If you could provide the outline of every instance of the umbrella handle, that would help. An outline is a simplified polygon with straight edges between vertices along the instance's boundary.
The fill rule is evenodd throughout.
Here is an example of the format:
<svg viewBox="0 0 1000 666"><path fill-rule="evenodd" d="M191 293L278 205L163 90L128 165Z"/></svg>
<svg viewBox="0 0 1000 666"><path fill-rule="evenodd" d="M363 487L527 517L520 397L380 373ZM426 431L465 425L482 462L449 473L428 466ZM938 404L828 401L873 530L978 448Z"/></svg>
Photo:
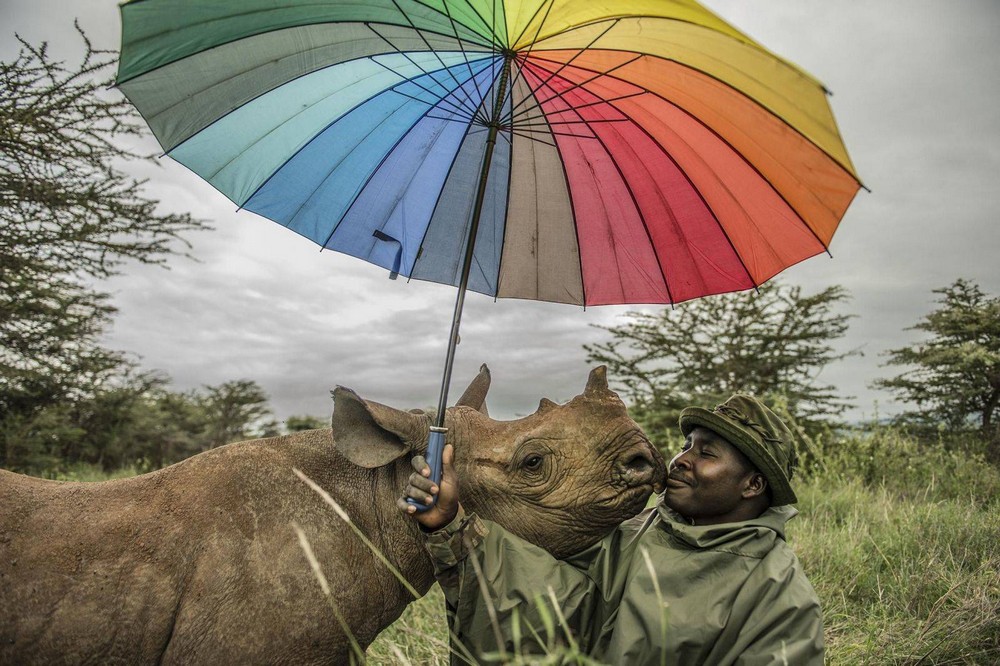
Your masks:
<svg viewBox="0 0 1000 666"><path fill-rule="evenodd" d="M446 429L432 426L428 441L428 446L426 454L426 460L431 471L430 480L440 488L440 483L442 475L442 457L445 440ZM433 495L431 501L426 505L411 498L407 498L407 503L416 507L417 511L421 513L431 509L436 503L437 497Z"/></svg>

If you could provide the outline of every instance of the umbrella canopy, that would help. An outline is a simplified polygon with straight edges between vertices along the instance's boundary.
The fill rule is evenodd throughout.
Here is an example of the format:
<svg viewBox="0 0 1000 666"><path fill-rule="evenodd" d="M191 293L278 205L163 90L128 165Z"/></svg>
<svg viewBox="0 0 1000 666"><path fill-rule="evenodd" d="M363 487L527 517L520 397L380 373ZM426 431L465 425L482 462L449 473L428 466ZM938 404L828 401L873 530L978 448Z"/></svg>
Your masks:
<svg viewBox="0 0 1000 666"><path fill-rule="evenodd" d="M276 221L322 246L364 259L407 277L461 286L464 256L472 248L468 288L488 295L582 304L667 303L754 287L785 268L826 249L859 184L820 83L690 0L317 0L276 3L270 0L136 0L122 5L123 36L118 85L144 116L166 153L204 178L239 206Z"/></svg>
<svg viewBox="0 0 1000 666"><path fill-rule="evenodd" d="M121 6L123 29L118 85L146 119L166 153L201 176L241 207L272 219L324 247L358 257L408 277L459 286L435 423L427 447L434 481L439 481L447 397L466 288L490 295L581 304L666 303L754 287L792 264L824 251L860 184L836 127L823 86L798 68L772 54L692 0L205 0L134 0Z"/></svg>

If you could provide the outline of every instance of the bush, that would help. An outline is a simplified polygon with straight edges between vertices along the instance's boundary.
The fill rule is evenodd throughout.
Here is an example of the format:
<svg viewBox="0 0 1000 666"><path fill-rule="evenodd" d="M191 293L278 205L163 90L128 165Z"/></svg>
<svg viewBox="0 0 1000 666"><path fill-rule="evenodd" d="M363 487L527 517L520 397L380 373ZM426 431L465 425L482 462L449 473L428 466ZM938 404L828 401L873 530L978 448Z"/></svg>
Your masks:
<svg viewBox="0 0 1000 666"><path fill-rule="evenodd" d="M931 441L918 439L900 428L875 425L867 429L854 429L838 433L829 431L805 444L806 455L801 455L803 477L820 476L832 487L856 481L868 488L884 489L901 497L932 502L943 500L967 500L983 506L994 504L1000 500L1000 470L987 462L979 438L974 434L948 439L943 436Z"/></svg>

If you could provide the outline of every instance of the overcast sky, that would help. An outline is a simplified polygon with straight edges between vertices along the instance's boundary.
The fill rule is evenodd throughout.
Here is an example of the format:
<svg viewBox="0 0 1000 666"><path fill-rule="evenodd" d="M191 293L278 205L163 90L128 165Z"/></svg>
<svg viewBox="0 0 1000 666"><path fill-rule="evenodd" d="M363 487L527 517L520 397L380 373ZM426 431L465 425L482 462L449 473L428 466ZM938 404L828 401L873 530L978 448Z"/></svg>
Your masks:
<svg viewBox="0 0 1000 666"><path fill-rule="evenodd" d="M706 4L746 33L823 81L834 94L831 103L852 158L870 193L860 192L831 243L832 258L819 256L785 271L782 279L812 292L834 283L847 287L853 298L845 311L856 315L842 348L860 347L865 354L830 367L821 379L856 397L852 419L898 411L890 396L870 390L869 382L890 372L881 366L884 351L916 340L916 332L906 331L933 307L933 291L963 277L976 281L989 293L1000 294L1000 39L1000 1L991 0L709 0ZM181 166L164 158L159 166L135 170L149 179L148 195L161 201L163 211L187 212L213 222L216 230L189 236L196 261L174 258L170 271L134 266L105 286L120 311L106 343L132 353L145 368L166 371L178 390L243 378L256 380L268 392L277 417L306 413L327 417L332 407L328 391L340 383L365 396L398 407L423 407L436 404L455 290L437 284L388 280L385 270L317 247L278 225L234 208L224 197ZM522 301L498 301L473 293L468 294L451 395L456 399L483 361L494 372L489 404L493 417L510 418L532 412L543 395L561 402L581 392L589 369L581 345L605 339L594 325L618 323L628 307L578 307ZM53 54L68 58L80 53L72 22L75 15L98 47L117 48L120 27L116 2L109 0L0 0L0 58L9 59L17 50L14 32L32 42L50 41Z"/></svg>

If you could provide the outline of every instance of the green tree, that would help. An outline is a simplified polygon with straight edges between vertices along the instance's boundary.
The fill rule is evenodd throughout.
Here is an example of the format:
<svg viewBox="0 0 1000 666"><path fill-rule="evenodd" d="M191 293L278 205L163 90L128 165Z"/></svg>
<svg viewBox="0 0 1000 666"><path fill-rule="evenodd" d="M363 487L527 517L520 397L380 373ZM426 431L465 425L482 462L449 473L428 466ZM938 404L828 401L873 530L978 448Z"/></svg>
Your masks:
<svg viewBox="0 0 1000 666"><path fill-rule="evenodd" d="M200 399L202 407L205 411L208 425L207 447L211 448L260 435L271 423L264 418L271 414L267 396L263 390L256 382L245 380L237 380L224 383L218 386L207 386Z"/></svg>
<svg viewBox="0 0 1000 666"><path fill-rule="evenodd" d="M158 214L156 201L143 196L143 184L120 169L131 160L152 159L123 146L144 134L146 128L130 104L111 87L114 52L95 50L80 30L86 52L78 65L68 66L49 57L46 44L34 46L19 38L20 51L13 60L0 62L0 350L0 433L30 429L35 415L45 411L66 413L75 401L94 395L103 385L129 367L122 354L101 347L100 338L114 312L107 295L92 287L94 281L119 273L124 260L162 265L168 255L186 249L180 234L207 226L187 215ZM7 465L7 451L26 444L0 441L0 465Z"/></svg>
<svg viewBox="0 0 1000 666"><path fill-rule="evenodd" d="M294 415L288 417L285 423L285 430L290 433L316 429L330 428L330 423L329 418L325 420L311 415Z"/></svg>
<svg viewBox="0 0 1000 666"><path fill-rule="evenodd" d="M836 394L835 387L818 383L817 376L828 364L859 352L837 352L832 344L846 333L850 316L836 311L848 298L847 291L836 285L812 295L803 295L801 288L772 282L755 292L712 296L655 312L631 312L622 326L602 327L613 336L609 342L585 346L590 361L607 364L612 377L628 401L636 419L656 441L668 441L675 436L679 410L693 404L712 405L739 391L778 401L807 428L839 414L849 405Z"/></svg>
<svg viewBox="0 0 1000 666"><path fill-rule="evenodd" d="M874 386L891 390L903 401L915 404L918 409L903 415L906 420L924 424L943 424L952 429L963 430L974 424L993 445L992 458L1000 460L998 437L998 417L1000 413L1000 298L987 296L978 285L960 278L950 286L936 290L938 307L910 329L923 332L928 336L925 340L887 352L887 366L900 366L905 369L895 377L876 381Z"/></svg>

